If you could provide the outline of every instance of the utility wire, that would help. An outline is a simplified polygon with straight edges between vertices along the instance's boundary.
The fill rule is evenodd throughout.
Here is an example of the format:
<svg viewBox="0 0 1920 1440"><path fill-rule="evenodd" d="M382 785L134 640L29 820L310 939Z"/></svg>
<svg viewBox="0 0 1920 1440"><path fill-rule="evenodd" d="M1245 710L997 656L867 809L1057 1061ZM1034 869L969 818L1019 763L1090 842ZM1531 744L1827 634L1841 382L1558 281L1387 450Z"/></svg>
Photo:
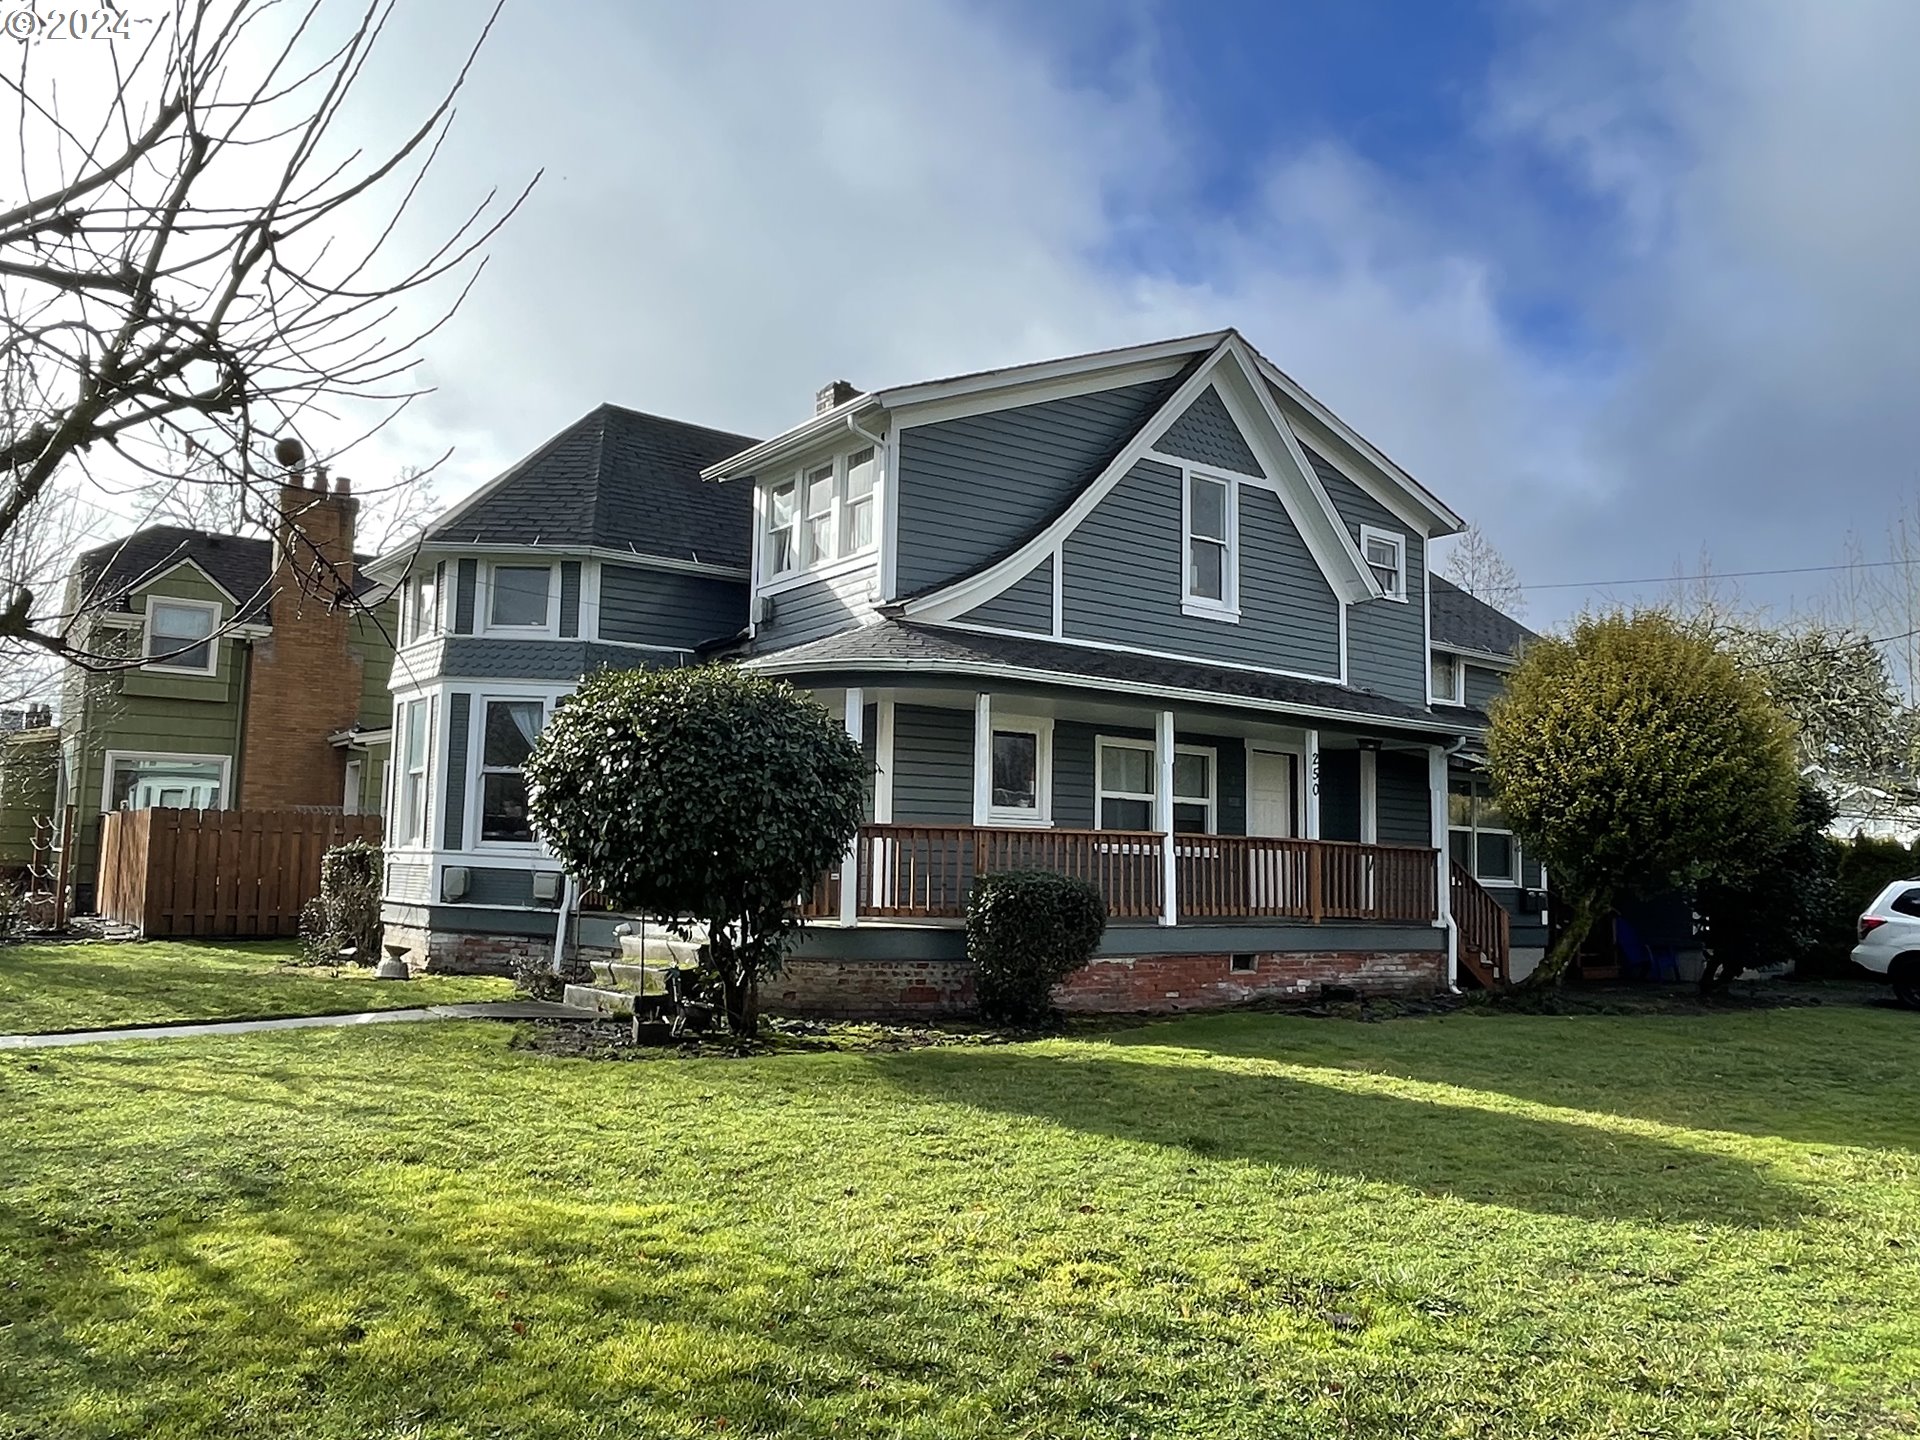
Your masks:
<svg viewBox="0 0 1920 1440"><path fill-rule="evenodd" d="M1736 571L1707 572L1698 574L1566 582L1543 582L1519 585L1519 589L1527 591L1539 590L1604 588L1609 586L1683 583L1687 582L1836 572L1859 569L1904 566L1920 567L1920 560L1890 560L1873 562L1862 561L1843 564Z"/></svg>

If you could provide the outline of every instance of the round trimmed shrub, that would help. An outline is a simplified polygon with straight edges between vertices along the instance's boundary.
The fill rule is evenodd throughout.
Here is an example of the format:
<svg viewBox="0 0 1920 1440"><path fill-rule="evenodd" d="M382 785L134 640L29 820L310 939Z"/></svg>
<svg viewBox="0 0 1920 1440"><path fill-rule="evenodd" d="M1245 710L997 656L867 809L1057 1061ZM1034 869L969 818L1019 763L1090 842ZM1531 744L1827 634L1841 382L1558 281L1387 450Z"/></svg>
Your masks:
<svg viewBox="0 0 1920 1440"><path fill-rule="evenodd" d="M1053 988L1089 962L1107 926L1107 908L1099 888L1085 880L1036 870L995 874L977 878L970 892L966 925L968 954L975 967L978 1001L983 1017L998 1024L1043 1025L1054 1017Z"/></svg>

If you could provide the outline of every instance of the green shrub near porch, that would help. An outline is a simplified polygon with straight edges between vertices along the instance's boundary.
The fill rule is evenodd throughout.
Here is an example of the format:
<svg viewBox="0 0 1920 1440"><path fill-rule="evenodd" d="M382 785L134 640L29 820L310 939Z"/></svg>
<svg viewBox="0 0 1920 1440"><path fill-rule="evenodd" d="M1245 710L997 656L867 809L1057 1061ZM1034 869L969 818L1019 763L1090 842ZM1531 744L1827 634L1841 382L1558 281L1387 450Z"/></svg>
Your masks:
<svg viewBox="0 0 1920 1440"><path fill-rule="evenodd" d="M1107 909L1100 889L1087 880L1041 871L1019 871L977 877L969 897L967 920L967 951L975 967L978 1002L984 1018L1000 1023L1039 1024L1051 1018L1053 988L1089 962L1107 924Z"/></svg>

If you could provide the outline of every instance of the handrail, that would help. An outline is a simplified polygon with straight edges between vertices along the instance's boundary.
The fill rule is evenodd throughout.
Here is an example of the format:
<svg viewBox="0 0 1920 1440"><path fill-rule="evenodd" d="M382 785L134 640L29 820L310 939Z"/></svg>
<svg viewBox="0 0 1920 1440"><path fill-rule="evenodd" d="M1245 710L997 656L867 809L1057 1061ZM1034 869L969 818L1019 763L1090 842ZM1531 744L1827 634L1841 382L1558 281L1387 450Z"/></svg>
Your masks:
<svg viewBox="0 0 1920 1440"><path fill-rule="evenodd" d="M1449 881L1450 910L1458 933L1462 956L1477 976L1479 966L1486 971L1484 980L1498 986L1508 984L1510 967L1510 919L1507 912L1467 869L1457 862L1451 862Z"/></svg>

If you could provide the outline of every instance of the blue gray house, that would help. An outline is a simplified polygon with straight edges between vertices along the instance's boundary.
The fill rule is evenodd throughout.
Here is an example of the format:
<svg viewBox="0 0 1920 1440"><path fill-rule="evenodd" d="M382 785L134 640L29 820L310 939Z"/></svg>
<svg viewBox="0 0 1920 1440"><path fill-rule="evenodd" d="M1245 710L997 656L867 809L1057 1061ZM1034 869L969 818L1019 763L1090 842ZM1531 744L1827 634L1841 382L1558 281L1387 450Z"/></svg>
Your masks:
<svg viewBox="0 0 1920 1440"><path fill-rule="evenodd" d="M972 995L960 921L974 875L1041 866L1084 876L1103 888L1112 918L1100 957L1061 997L1081 1009L1187 1008L1338 985L1392 991L1502 982L1544 945L1544 886L1475 776L1485 706L1528 632L1426 571L1429 544L1462 528L1453 511L1231 331L865 393L829 386L805 423L762 443L604 406L477 494L386 566L409 575L395 684L394 818L386 900L389 941L434 967L495 966L551 947L564 880L527 831L518 765L554 700L597 665L662 664L717 651L807 689L847 725L873 760L868 817L846 859L808 898L809 935L765 998L775 1008L848 1012L963 1009ZM585 917L581 945L612 946L612 917Z"/></svg>

